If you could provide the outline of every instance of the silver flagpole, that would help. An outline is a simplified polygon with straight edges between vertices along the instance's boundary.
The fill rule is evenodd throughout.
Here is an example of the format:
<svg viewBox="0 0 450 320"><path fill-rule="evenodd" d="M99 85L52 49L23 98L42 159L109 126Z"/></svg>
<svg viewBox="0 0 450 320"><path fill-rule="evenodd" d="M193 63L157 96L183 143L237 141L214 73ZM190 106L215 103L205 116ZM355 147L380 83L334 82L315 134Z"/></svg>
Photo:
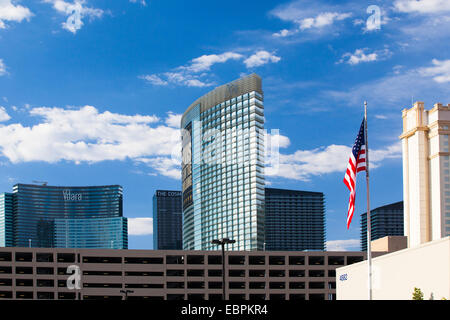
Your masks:
<svg viewBox="0 0 450 320"><path fill-rule="evenodd" d="M368 140L367 117L367 100L364 103L364 111L365 141L365 145L366 167L366 175L367 209L367 243L368 269L368 278L369 300L372 300L372 264L371 241L371 222L370 213L369 178L369 153Z"/></svg>

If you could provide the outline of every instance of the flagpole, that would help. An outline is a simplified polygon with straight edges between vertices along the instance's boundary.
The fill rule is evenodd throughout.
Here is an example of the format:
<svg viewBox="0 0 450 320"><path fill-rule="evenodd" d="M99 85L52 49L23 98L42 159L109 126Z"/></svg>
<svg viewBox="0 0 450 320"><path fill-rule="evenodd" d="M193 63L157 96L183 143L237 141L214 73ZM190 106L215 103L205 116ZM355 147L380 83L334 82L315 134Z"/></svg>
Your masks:
<svg viewBox="0 0 450 320"><path fill-rule="evenodd" d="M372 264L371 241L371 226L370 209L369 176L369 151L368 140L367 117L367 100L364 103L364 116L365 138L365 147L366 169L366 181L367 203L367 245L368 267L368 285L369 293L368 291L369 300L372 300Z"/></svg>

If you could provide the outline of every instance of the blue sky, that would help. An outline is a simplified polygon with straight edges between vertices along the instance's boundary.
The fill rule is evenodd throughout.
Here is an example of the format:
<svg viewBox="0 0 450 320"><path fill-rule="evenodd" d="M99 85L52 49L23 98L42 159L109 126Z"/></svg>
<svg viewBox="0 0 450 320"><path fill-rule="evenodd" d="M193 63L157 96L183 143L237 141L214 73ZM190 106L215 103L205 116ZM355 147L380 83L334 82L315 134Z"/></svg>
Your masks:
<svg viewBox="0 0 450 320"><path fill-rule="evenodd" d="M398 137L401 132L401 110L411 106L411 101L424 101L427 108L438 102L450 103L450 0L338 1L229 1L225 4L217 1L107 0L54 0L28 1L0 0L0 191L10 192L14 183L30 183L34 180L48 181L50 185L90 185L119 184L124 187L124 215L130 218L130 248L152 248L151 224L153 192L157 189L180 189L178 147L180 114L197 98L218 86L255 71L262 77L265 96L266 130L279 129L282 134L279 171L268 170L267 184L273 187L325 192L327 239L330 249L359 249L359 215L366 210L364 175L358 177L355 217L350 229L346 229L348 191L342 182L351 146L356 136L363 114L363 101L368 100L371 171L371 203L373 208L402 199L401 148Z"/></svg>

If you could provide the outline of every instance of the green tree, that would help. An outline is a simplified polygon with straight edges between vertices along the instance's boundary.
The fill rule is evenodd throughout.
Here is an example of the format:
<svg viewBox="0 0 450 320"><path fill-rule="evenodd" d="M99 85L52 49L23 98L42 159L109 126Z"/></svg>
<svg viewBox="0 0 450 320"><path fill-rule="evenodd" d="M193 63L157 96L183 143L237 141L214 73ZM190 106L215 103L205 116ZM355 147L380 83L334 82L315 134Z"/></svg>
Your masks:
<svg viewBox="0 0 450 320"><path fill-rule="evenodd" d="M415 287L414 290L412 298L414 300L423 300L423 297L424 295L420 288Z"/></svg>

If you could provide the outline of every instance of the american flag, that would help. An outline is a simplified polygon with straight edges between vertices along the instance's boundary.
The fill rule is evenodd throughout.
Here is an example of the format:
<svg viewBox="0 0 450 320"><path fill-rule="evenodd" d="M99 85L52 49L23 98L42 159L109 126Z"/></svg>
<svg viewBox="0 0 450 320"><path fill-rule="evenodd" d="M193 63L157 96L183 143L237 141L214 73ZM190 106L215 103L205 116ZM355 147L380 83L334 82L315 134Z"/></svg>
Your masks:
<svg viewBox="0 0 450 320"><path fill-rule="evenodd" d="M344 182L350 191L349 203L348 207L347 220L347 228L348 230L353 216L355 205L356 174L361 171L366 171L366 155L364 127L364 119L363 119L358 135L353 146L348 165L344 178Z"/></svg>

